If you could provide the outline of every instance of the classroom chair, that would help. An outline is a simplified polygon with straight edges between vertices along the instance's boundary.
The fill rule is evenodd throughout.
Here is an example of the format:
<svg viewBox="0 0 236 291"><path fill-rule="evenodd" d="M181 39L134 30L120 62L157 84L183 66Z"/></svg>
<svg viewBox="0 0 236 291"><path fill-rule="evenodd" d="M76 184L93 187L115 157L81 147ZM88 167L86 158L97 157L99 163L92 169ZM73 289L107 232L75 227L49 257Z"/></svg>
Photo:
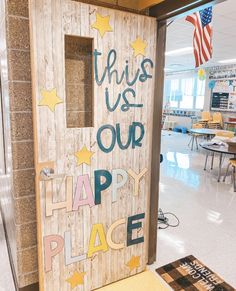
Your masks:
<svg viewBox="0 0 236 291"><path fill-rule="evenodd" d="M198 151L198 137L202 136L201 134L193 133L191 133L191 137L189 142L188 145L189 147L191 144L191 149L192 151L194 147L194 143L196 144L196 148ZM192 125L192 129L199 129L203 128L202 124L198 123Z"/></svg>
<svg viewBox="0 0 236 291"><path fill-rule="evenodd" d="M217 131L215 136L220 138L221 137L230 139L234 137L234 132L225 132Z"/></svg>
<svg viewBox="0 0 236 291"><path fill-rule="evenodd" d="M220 112L216 112L213 114L213 118L211 122L211 120L209 121L208 122L208 127L211 129L219 129L223 128L223 121L222 114Z"/></svg>
<svg viewBox="0 0 236 291"><path fill-rule="evenodd" d="M225 123L224 121L224 126L225 130L230 130L236 132L236 118L232 117L229 117L227 121Z"/></svg>
<svg viewBox="0 0 236 291"><path fill-rule="evenodd" d="M235 193L236 191L236 180L235 176L236 170L236 159L234 158L233 158L229 160L229 162L226 173L224 177L223 182L225 182L226 178L226 177L228 174L228 172L231 165L232 168L232 179L234 190Z"/></svg>
<svg viewBox="0 0 236 291"><path fill-rule="evenodd" d="M201 124L203 128L207 128L208 127L208 123L211 119L211 116L209 111L203 111L201 115L201 119L197 121L199 122L197 123L200 123Z"/></svg>

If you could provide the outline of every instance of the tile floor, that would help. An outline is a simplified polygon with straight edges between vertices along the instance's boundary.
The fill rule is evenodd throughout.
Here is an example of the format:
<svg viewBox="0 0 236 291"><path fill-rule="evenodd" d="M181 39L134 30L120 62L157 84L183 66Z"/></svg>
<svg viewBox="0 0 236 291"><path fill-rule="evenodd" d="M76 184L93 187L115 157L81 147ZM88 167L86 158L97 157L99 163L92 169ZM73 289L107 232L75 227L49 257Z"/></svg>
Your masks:
<svg viewBox="0 0 236 291"><path fill-rule="evenodd" d="M217 183L217 163L215 163L215 169L204 171L205 150L191 151L187 146L189 139L189 135L177 134L163 131L162 136L162 152L164 155L164 161L161 166L160 192L160 200L159 205L164 212L173 212L180 218L180 224L178 228L170 228L163 230L159 230L158 237L157 263L152 268L163 265L182 257L192 254L214 271L234 287L236 287L236 194L233 190L230 177L227 178L226 182ZM227 157L224 161L224 172L227 165Z"/></svg>
<svg viewBox="0 0 236 291"><path fill-rule="evenodd" d="M1 211L0 213L0 291L14 291L15 289L13 278L11 273L11 269L10 264L8 257L7 245L6 244L3 226L1 214Z"/></svg>
<svg viewBox="0 0 236 291"><path fill-rule="evenodd" d="M149 268L154 271L155 268L190 254L195 256L234 287L236 287L236 195L233 190L229 176L226 182L217 183L217 164L213 171L203 171L205 155L204 150L192 151L187 146L189 139L188 135L177 134L164 131L162 135L162 152L164 155L164 161L161 166L160 197L160 206L164 212L173 212L180 218L180 224L178 228L169 228L165 230L159 230L158 238L157 262ZM2 226L0 217L0 261L4 263L4 269L0 266L0 291L15 290L11 276ZM224 169L227 165L227 159L224 160Z"/></svg>

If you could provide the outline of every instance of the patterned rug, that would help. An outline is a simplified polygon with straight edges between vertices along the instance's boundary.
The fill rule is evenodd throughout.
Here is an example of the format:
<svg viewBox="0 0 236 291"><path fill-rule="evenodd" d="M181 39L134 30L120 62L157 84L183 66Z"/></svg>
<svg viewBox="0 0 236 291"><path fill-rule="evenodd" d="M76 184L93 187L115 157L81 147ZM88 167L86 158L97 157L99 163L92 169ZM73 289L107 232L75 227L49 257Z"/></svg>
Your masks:
<svg viewBox="0 0 236 291"><path fill-rule="evenodd" d="M156 271L170 286L173 290L178 291L193 291L197 290L204 291L235 291L236 289L232 287L228 284L221 278L202 263L193 256L191 255L159 268Z"/></svg>

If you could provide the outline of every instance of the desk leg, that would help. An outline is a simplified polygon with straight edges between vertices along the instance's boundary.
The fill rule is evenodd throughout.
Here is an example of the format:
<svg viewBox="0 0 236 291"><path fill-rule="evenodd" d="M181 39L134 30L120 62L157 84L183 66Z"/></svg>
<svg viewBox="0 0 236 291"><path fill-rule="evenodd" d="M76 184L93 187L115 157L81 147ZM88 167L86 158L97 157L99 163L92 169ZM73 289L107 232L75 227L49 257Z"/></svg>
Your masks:
<svg viewBox="0 0 236 291"><path fill-rule="evenodd" d="M218 182L220 182L221 172L222 166L222 162L223 154L222 153L220 154L219 165L218 179Z"/></svg>
<svg viewBox="0 0 236 291"><path fill-rule="evenodd" d="M193 150L195 138L195 136L193 135L191 149L192 152Z"/></svg>
<svg viewBox="0 0 236 291"><path fill-rule="evenodd" d="M196 135L195 139L196 143L196 148L198 151L198 137Z"/></svg>
<svg viewBox="0 0 236 291"><path fill-rule="evenodd" d="M212 154L211 168L211 171L213 169L214 159L214 151Z"/></svg>
<svg viewBox="0 0 236 291"><path fill-rule="evenodd" d="M204 171L206 171L207 164L209 153L207 150L205 161Z"/></svg>
<svg viewBox="0 0 236 291"><path fill-rule="evenodd" d="M189 141L188 146L189 147L192 142L192 135Z"/></svg>
<svg viewBox="0 0 236 291"><path fill-rule="evenodd" d="M236 169L234 166L233 168L233 182L234 192L236 192L236 178L235 177Z"/></svg>
<svg viewBox="0 0 236 291"><path fill-rule="evenodd" d="M227 176L229 171L230 165L230 163L228 163L227 169L225 175L223 179L223 182L225 182Z"/></svg>

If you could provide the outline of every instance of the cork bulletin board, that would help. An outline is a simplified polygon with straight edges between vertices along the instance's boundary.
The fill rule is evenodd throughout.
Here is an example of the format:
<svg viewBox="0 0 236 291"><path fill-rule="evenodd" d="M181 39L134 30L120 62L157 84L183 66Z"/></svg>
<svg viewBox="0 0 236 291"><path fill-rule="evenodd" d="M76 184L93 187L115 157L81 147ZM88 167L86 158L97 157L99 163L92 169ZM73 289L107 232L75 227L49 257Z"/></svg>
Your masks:
<svg viewBox="0 0 236 291"><path fill-rule="evenodd" d="M154 89L154 75L156 31L156 20L152 18L66 0L30 0L30 7L33 92L36 180L37 184L37 212L39 255L40 290L51 291L81 290L86 291L95 289L143 271L147 264L150 187L151 142Z"/></svg>

